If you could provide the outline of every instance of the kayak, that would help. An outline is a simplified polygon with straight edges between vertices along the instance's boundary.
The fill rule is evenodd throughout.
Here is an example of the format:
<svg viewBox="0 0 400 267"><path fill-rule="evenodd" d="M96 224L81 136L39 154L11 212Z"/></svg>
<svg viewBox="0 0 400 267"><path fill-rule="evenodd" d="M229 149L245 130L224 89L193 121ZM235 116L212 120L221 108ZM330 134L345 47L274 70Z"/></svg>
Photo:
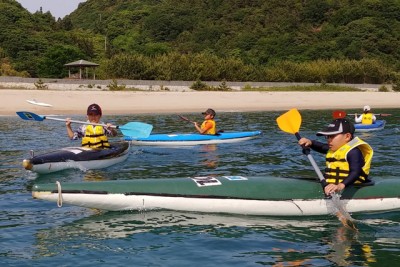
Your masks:
<svg viewBox="0 0 400 267"><path fill-rule="evenodd" d="M355 132L363 132L376 131L384 129L386 121L384 120L377 120L372 124L364 124L358 123L354 124L355 128Z"/></svg>
<svg viewBox="0 0 400 267"><path fill-rule="evenodd" d="M168 210L196 212L275 216L307 216L331 214L336 210L332 199L325 198L320 183L315 180L297 179L266 176L262 177L227 176L201 176L203 177L159 179L144 179L92 182L36 184L32 187L32 198L56 202L60 205L66 204L109 211L126 211L137 210L141 211L160 210ZM368 186L350 186L343 191L340 201L348 212L380 212L400 209L400 181L396 178L384 178Z"/></svg>
<svg viewBox="0 0 400 267"><path fill-rule="evenodd" d="M23 167L27 170L43 174L69 169L80 169L85 171L91 169L97 169L106 168L110 166L121 162L127 159L130 146L129 142L122 141L122 142L111 143L111 149L97 149L81 147L67 147L41 154L35 155L31 150L31 158L23 160Z"/></svg>
<svg viewBox="0 0 400 267"><path fill-rule="evenodd" d="M152 134L146 138L133 138L128 136L124 136L124 140L129 141L133 144L137 145L156 146L186 146L206 144L233 143L248 140L255 138L261 135L262 131L248 131L246 132L222 132L215 135L209 135L196 133L184 134Z"/></svg>

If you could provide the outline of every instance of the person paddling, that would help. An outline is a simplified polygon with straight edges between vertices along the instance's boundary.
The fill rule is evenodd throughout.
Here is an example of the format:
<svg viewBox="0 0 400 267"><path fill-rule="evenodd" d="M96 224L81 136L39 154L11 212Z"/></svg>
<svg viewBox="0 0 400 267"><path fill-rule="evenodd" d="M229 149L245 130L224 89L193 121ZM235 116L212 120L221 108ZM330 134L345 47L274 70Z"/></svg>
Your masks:
<svg viewBox="0 0 400 267"><path fill-rule="evenodd" d="M193 122L194 125L197 131L201 134L207 134L214 135L217 133L216 128L216 123L214 119L216 115L216 113L213 109L209 108L204 112L202 113L205 117L203 122L200 127L197 122Z"/></svg>
<svg viewBox="0 0 400 267"><path fill-rule="evenodd" d="M70 139L73 140L82 139L82 147L99 148L110 148L107 136L116 136L117 132L115 128L112 128L113 124L107 122L106 126L94 125L86 124L81 126L75 131L72 130L71 125L71 119L67 117L66 122L67 133ZM97 104L90 104L87 109L87 116L88 122L93 123L101 123L100 121L102 114L101 107Z"/></svg>
<svg viewBox="0 0 400 267"><path fill-rule="evenodd" d="M367 105L363 107L363 111L364 113L359 116L356 115L358 114L354 114L355 116L355 121L356 123L367 124L371 124L375 123L376 119L376 117L371 111L371 110L370 106Z"/></svg>
<svg viewBox="0 0 400 267"><path fill-rule="evenodd" d="M341 191L347 186L353 184L370 183L371 181L368 177L370 170L373 154L373 150L370 145L358 137L354 137L354 125L346 119L342 118L335 120L323 131L317 133L316 136L325 136L328 143L322 143L318 141L305 138L301 138L297 143L304 147L308 147L318 152L326 154L326 162L325 177L326 183L324 186L324 191L326 195Z"/></svg>

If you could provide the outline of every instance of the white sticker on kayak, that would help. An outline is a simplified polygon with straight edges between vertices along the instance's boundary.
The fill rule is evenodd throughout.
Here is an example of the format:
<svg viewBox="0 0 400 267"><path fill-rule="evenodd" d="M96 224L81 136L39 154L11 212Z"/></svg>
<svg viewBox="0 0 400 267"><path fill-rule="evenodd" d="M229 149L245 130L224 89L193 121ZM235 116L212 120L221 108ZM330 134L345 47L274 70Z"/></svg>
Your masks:
<svg viewBox="0 0 400 267"><path fill-rule="evenodd" d="M232 181L248 180L248 178L241 176L222 176L222 177Z"/></svg>
<svg viewBox="0 0 400 267"><path fill-rule="evenodd" d="M64 149L70 152L75 154L79 154L83 152L82 150L76 149Z"/></svg>
<svg viewBox="0 0 400 267"><path fill-rule="evenodd" d="M198 187L209 186L221 185L221 182L217 179L215 177L207 176L205 177L195 177L191 178L197 185Z"/></svg>

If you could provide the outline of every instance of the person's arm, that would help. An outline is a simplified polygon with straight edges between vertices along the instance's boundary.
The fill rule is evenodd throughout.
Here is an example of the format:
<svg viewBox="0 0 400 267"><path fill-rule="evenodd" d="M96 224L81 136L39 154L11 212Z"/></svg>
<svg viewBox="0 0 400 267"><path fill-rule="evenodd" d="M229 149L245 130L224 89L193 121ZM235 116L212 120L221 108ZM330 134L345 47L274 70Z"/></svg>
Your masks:
<svg viewBox="0 0 400 267"><path fill-rule="evenodd" d="M372 120L374 123L377 119L375 115L372 116Z"/></svg>
<svg viewBox="0 0 400 267"><path fill-rule="evenodd" d="M310 148L317 152L325 154L327 153L329 149L329 145L327 143L323 143L315 140L312 140L312 144L311 144Z"/></svg>
<svg viewBox="0 0 400 267"><path fill-rule="evenodd" d="M71 123L70 118L67 118L66 120L66 124L67 134L70 139L73 139L74 137L74 133L71 127Z"/></svg>
<svg viewBox="0 0 400 267"><path fill-rule="evenodd" d="M363 167L365 163L364 158L361 151L357 148L353 148L347 155L347 160L349 164L349 175L344 179L342 183L346 186L353 184L363 173L362 167Z"/></svg>
<svg viewBox="0 0 400 267"><path fill-rule="evenodd" d="M328 152L329 148L328 144L322 143L318 141L314 140L312 140L302 137L298 142L298 144L304 148L310 148L317 152L325 154Z"/></svg>
<svg viewBox="0 0 400 267"><path fill-rule="evenodd" d="M110 123L105 124L108 126L104 127L103 127L106 134L108 136L114 137L117 136L118 133L116 129L110 126L114 126Z"/></svg>

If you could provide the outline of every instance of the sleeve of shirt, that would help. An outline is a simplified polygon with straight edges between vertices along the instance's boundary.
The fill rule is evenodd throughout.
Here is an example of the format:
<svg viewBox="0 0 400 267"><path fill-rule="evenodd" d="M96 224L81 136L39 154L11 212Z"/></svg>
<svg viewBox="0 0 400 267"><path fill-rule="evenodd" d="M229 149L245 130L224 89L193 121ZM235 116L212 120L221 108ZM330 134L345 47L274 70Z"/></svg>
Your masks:
<svg viewBox="0 0 400 267"><path fill-rule="evenodd" d="M320 142L315 140L312 140L312 145L309 147L315 151L316 151L320 153L326 154L327 153L329 149L329 145L325 143Z"/></svg>
<svg viewBox="0 0 400 267"><path fill-rule="evenodd" d="M72 140L76 140L82 138L84 135L84 130L85 132L84 125L83 125L81 126L75 131L74 130L74 134Z"/></svg>
<svg viewBox="0 0 400 267"><path fill-rule="evenodd" d="M357 123L361 123L362 121L362 115L358 116L355 117L355 122Z"/></svg>
<svg viewBox="0 0 400 267"><path fill-rule="evenodd" d="M363 172L362 167L363 167L365 163L364 158L360 149L356 148L353 148L347 155L347 160L349 164L349 173L348 177L344 179L342 183L347 187L349 185L353 184Z"/></svg>

